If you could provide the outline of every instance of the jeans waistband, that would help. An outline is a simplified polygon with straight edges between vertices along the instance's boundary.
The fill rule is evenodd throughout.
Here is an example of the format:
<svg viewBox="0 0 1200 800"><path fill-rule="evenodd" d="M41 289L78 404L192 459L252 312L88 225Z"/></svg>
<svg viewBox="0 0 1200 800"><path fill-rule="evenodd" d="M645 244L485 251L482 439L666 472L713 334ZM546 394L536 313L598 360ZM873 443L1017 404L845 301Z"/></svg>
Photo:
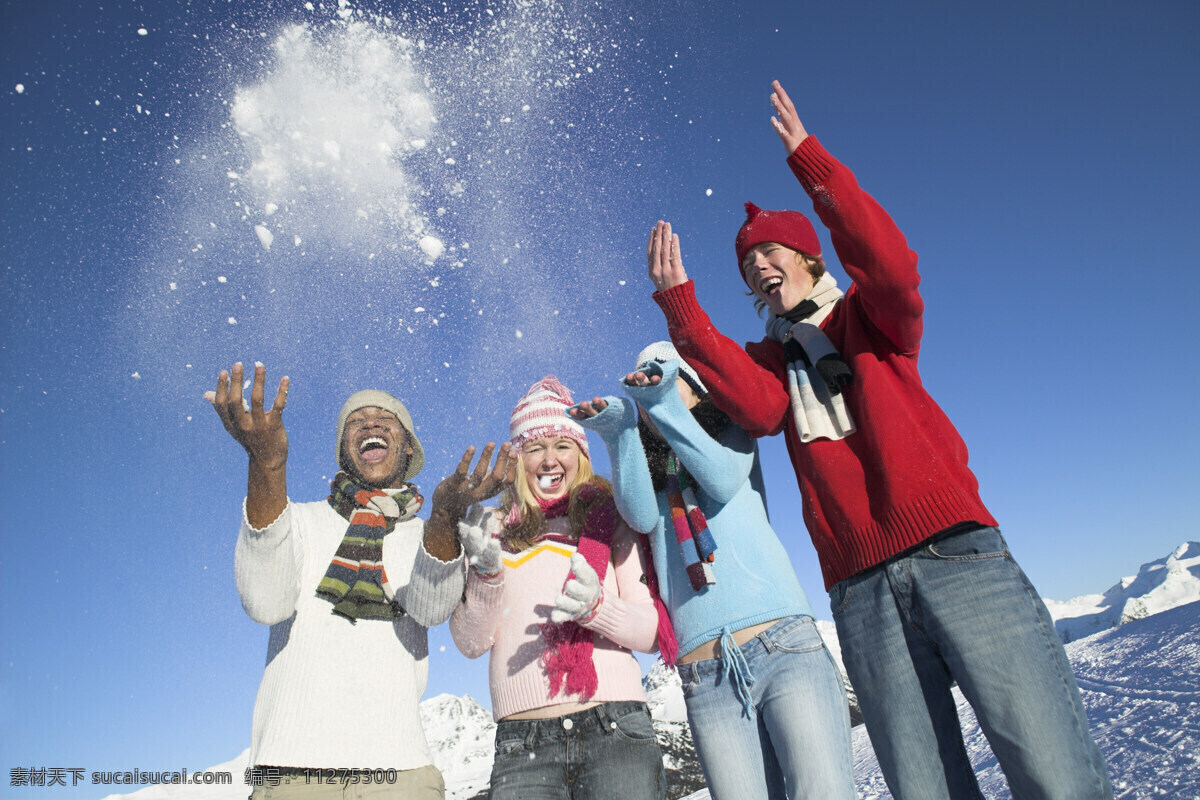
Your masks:
<svg viewBox="0 0 1200 800"><path fill-rule="evenodd" d="M496 737L521 738L532 744L538 741L565 738L595 731L607 731L615 727L615 720L629 713L641 710L650 713L645 701L609 701L588 709L552 718L502 721L497 724Z"/></svg>
<svg viewBox="0 0 1200 800"><path fill-rule="evenodd" d="M956 524L948 528L936 532L920 542L894 554L878 564L856 574L863 574L870 571L893 563L913 555L936 543L960 534L968 533L990 527L977 522L969 521Z"/></svg>
<svg viewBox="0 0 1200 800"><path fill-rule="evenodd" d="M760 653L771 649L771 641L781 637L796 626L813 622L813 618L805 613L780 619L764 631L760 632L737 648L747 660ZM716 658L699 660L694 662L676 665L682 679L686 681L690 677L697 678L701 670L711 670L722 661L721 655Z"/></svg>

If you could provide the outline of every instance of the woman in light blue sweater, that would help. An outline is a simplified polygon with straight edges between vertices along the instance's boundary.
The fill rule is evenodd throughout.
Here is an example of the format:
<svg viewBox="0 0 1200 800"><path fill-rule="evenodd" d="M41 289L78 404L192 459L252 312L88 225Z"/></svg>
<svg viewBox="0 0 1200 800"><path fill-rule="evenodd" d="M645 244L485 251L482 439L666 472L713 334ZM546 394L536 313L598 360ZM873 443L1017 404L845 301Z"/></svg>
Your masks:
<svg viewBox="0 0 1200 800"><path fill-rule="evenodd" d="M694 371L679 358L670 342L658 342L639 354L637 371L626 376L623 386L633 403L611 395L575 406L568 413L601 436L610 453L617 510L633 529L648 534L659 592L670 616L678 644L677 660L696 749L714 800L854 797L847 702L839 673L814 624L811 610L784 548L768 522L756 442L713 405ZM662 652L669 665L674 655L667 646Z"/></svg>

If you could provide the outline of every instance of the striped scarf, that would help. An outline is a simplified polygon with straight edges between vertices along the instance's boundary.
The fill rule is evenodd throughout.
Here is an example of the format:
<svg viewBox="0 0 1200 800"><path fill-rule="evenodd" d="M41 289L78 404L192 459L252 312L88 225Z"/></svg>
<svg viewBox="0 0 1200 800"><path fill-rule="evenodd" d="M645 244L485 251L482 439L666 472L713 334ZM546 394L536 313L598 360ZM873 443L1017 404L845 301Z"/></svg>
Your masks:
<svg viewBox="0 0 1200 800"><path fill-rule="evenodd" d="M788 389L795 430L803 443L822 438L840 440L854 433L856 427L841 391L853 381L853 373L849 365L837 350L820 327L843 295L832 276L826 272L818 280L807 298L782 316L772 316L766 325L766 334L782 344L787 362Z"/></svg>
<svg viewBox="0 0 1200 800"><path fill-rule="evenodd" d="M383 538L394 529L395 524L412 518L421 507L424 500L413 483L406 483L403 489L386 492L360 484L344 471L339 471L332 482L328 502L339 514L348 519L349 524L325 574L318 585L317 594L333 603L332 613L346 618L353 624L359 619L392 619L404 613L389 584L383 564Z"/></svg>
<svg viewBox="0 0 1200 800"><path fill-rule="evenodd" d="M668 457L667 478L667 496L671 519L685 568L693 589L697 591L716 582L712 564L715 560L717 546L708 528L707 521L696 500L691 477L680 464L676 455L672 452Z"/></svg>

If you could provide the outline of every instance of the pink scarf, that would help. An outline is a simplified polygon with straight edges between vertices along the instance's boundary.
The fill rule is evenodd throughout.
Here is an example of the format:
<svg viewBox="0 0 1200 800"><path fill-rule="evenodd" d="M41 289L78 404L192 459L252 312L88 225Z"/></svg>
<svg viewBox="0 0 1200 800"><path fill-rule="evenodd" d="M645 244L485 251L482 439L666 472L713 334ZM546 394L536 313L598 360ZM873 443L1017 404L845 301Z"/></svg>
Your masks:
<svg viewBox="0 0 1200 800"><path fill-rule="evenodd" d="M580 696L584 700L591 699L598 687L598 678L592 658L594 646L592 632L573 621L560 624L549 622L542 624L542 635L547 647L540 659L550 682L549 698L553 698L563 691L567 694ZM589 482L573 493L583 505L584 519L576 549L594 570L602 584L608 568L617 518L615 506L611 493ZM547 520L568 514L572 499L569 494L552 501L539 501Z"/></svg>
<svg viewBox="0 0 1200 800"><path fill-rule="evenodd" d="M549 622L542 624L542 635L546 645L541 661L550 682L549 697L553 698L563 691L569 695L578 695L584 700L591 699L598 687L598 679L592 658L594 647L592 631L573 621L562 624ZM602 585L610 562L612 542L618 517L611 491L601 484L589 483L580 487L573 495L584 516L576 549L594 570ZM645 537L638 535L639 543L647 564L646 575L658 616L657 636L660 653L669 667L674 665L678 652L677 640L665 606L659 594L657 582ZM552 501L538 501L547 520L570 513L573 498L567 495ZM569 573L566 581L575 576Z"/></svg>

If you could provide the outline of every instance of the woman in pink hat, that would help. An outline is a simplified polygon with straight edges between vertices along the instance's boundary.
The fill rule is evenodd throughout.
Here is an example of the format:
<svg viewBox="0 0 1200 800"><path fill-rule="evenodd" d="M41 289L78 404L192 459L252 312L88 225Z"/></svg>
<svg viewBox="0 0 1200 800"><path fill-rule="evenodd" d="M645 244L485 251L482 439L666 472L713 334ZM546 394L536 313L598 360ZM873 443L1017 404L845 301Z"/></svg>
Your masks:
<svg viewBox="0 0 1200 800"><path fill-rule="evenodd" d="M552 375L534 384L518 402L510 421L511 443L520 456L521 469L498 510L475 507L458 529L470 565L464 598L450 620L451 633L460 651L471 659L490 652L489 677L493 714L498 723L490 796L495 800L528 798L535 790L541 798L664 798L665 774L641 682L641 669L631 651L655 652L660 624L659 606L646 583L646 564L636 536L617 514L609 483L593 473L584 429L564 413L574 402L569 391Z"/></svg>

